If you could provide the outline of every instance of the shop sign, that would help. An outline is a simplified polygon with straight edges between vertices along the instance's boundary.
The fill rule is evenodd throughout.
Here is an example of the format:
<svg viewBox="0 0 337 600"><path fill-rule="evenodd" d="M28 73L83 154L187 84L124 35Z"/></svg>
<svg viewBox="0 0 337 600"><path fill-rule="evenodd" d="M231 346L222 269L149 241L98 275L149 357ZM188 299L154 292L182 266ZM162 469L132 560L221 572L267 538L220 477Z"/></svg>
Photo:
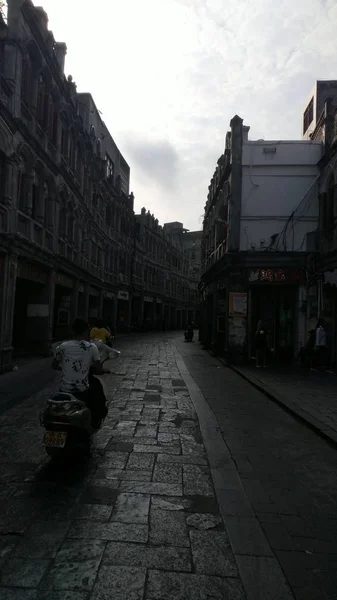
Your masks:
<svg viewBox="0 0 337 600"><path fill-rule="evenodd" d="M301 270L297 269L286 268L284 269L259 269L250 271L249 278L249 282L280 283L299 283L303 278L303 274Z"/></svg>
<svg viewBox="0 0 337 600"><path fill-rule="evenodd" d="M72 289L74 286L74 281L69 277L61 273L56 273L55 278L55 284L63 287L70 288Z"/></svg>
<svg viewBox="0 0 337 600"><path fill-rule="evenodd" d="M36 317L45 318L49 316L49 305L47 304L28 304L27 307L27 317Z"/></svg>
<svg viewBox="0 0 337 600"><path fill-rule="evenodd" d="M234 292L229 294L229 315L235 317L245 317L247 314L247 293Z"/></svg>
<svg viewBox="0 0 337 600"><path fill-rule="evenodd" d="M157 298L156 301L157 304L162 304L162 299Z"/></svg>
<svg viewBox="0 0 337 600"><path fill-rule="evenodd" d="M105 298L108 299L113 299L115 296L115 294L111 292L106 292L105 294Z"/></svg>
<svg viewBox="0 0 337 600"><path fill-rule="evenodd" d="M17 277L28 280L44 284L46 284L48 279L48 273L44 270L37 264L19 261L18 268Z"/></svg>
<svg viewBox="0 0 337 600"><path fill-rule="evenodd" d="M118 297L117 295L118 300L122 300L127 301L129 300L129 292L125 290L122 290L118 291Z"/></svg>
<svg viewBox="0 0 337 600"><path fill-rule="evenodd" d="M153 297L145 296L144 297L144 302L153 302Z"/></svg>

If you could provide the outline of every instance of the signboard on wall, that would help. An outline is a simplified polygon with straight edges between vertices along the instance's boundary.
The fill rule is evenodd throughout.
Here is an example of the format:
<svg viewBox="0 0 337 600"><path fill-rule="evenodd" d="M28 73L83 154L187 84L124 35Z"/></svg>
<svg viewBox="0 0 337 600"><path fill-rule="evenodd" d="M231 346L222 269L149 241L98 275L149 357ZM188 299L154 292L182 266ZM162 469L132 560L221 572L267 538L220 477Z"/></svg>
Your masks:
<svg viewBox="0 0 337 600"><path fill-rule="evenodd" d="M32 281L39 283L46 284L48 279L48 272L44 271L37 263L31 263L20 260L18 264L18 269L17 276L20 278Z"/></svg>
<svg viewBox="0 0 337 600"><path fill-rule="evenodd" d="M118 300L122 300L127 301L129 300L129 292L126 290L121 290L119 291L117 296Z"/></svg>
<svg viewBox="0 0 337 600"><path fill-rule="evenodd" d="M247 293L234 292L229 294L229 315L232 316L245 317L247 314Z"/></svg>
<svg viewBox="0 0 337 600"><path fill-rule="evenodd" d="M74 282L71 278L67 276L62 273L56 273L55 276L55 284L64 287L72 289L74 286Z"/></svg>
<svg viewBox="0 0 337 600"><path fill-rule="evenodd" d="M261 269L251 270L249 276L249 282L252 283L256 282L271 283L281 283L292 284L298 283L303 280L304 274L302 270L298 269L287 268L281 269L276 269L267 268Z"/></svg>

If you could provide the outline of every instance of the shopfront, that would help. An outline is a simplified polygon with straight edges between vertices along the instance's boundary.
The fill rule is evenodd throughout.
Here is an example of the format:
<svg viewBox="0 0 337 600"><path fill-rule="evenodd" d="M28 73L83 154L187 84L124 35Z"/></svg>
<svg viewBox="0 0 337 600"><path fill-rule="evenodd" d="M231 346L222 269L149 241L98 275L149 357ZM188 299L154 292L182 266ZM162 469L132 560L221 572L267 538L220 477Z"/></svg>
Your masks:
<svg viewBox="0 0 337 600"><path fill-rule="evenodd" d="M90 286L89 289L88 315L89 324L94 325L97 321L97 320L102 318L101 311L101 300L100 289Z"/></svg>
<svg viewBox="0 0 337 600"><path fill-rule="evenodd" d="M72 333L71 329L71 325L74 309L73 303L76 301L73 295L75 292L74 287L75 283L73 279L61 272L57 272L54 279L55 283L54 302L53 329L53 338L59 340L66 338Z"/></svg>
<svg viewBox="0 0 337 600"><path fill-rule="evenodd" d="M13 331L12 341L15 354L23 354L27 352L31 354L39 354L47 352L51 342L50 313L50 292L51 288L50 283L50 273L46 268L38 263L30 262L20 259L18 262L14 308Z"/></svg>
<svg viewBox="0 0 337 600"><path fill-rule="evenodd" d="M296 354L296 345L299 307L299 286L303 282L304 276L300 270L292 269L260 269L256 271L251 271L249 277L249 304L250 308L249 323L249 357L255 356L255 334L258 322L262 320L268 332L272 360L279 364L290 363Z"/></svg>
<svg viewBox="0 0 337 600"><path fill-rule="evenodd" d="M105 292L103 300L103 321L105 326L109 326L111 330L114 330L116 326L115 319L116 321L115 309L115 305L117 301L116 295L110 292Z"/></svg>
<svg viewBox="0 0 337 600"><path fill-rule="evenodd" d="M144 329L147 330L151 330L154 328L155 324L155 309L154 298L150 296L144 296Z"/></svg>
<svg viewBox="0 0 337 600"><path fill-rule="evenodd" d="M130 308L130 296L129 291L125 290L119 290L117 296L117 329L122 332L126 332L129 330Z"/></svg>

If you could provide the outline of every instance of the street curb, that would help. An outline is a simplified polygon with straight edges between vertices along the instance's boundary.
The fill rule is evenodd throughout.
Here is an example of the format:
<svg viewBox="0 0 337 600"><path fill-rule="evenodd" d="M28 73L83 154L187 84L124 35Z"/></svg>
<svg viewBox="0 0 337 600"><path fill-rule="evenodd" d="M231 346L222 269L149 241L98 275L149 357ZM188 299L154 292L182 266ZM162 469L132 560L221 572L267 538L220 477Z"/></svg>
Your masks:
<svg viewBox="0 0 337 600"><path fill-rule="evenodd" d="M307 426L331 445L335 447L337 446L337 432L324 424L295 403L290 401L288 402L286 398L277 393L277 392L254 377L245 373L239 368L229 364L222 360L217 358L223 365L230 368L242 378L250 383L251 385L277 404L287 412Z"/></svg>
<svg viewBox="0 0 337 600"><path fill-rule="evenodd" d="M242 559L250 558L259 563L267 563L269 568L272 567L277 576L280 588L278 592L278 598L286 600L293 600L294 596L287 579L258 519L244 488L241 476L223 436L217 418L199 386L188 369L183 356L175 344L177 356L176 361L181 376L185 383L196 412L203 441L211 473L212 480L221 516L237 566L238 572L247 600L256 600L256 598L270 598L275 597L275 588L271 579L262 582L258 580L253 590L251 583L251 573L242 563ZM262 541L263 551L259 551L256 556L247 551L243 553L235 549L235 540L238 536L233 533L233 528L228 527L230 522L238 522L245 520L248 528L250 524L255 534ZM227 493L235 490L237 500L241 506L240 510L234 513L226 508L226 501ZM240 482L233 487L233 476Z"/></svg>

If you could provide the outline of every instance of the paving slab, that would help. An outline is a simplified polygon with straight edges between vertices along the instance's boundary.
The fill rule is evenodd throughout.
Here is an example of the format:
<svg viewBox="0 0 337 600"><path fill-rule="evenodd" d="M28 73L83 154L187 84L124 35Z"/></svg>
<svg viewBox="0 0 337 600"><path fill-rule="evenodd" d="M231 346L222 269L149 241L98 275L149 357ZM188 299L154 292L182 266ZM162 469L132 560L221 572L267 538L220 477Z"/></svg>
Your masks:
<svg viewBox="0 0 337 600"><path fill-rule="evenodd" d="M151 509L150 516L150 525L149 540L151 544L160 545L167 545L189 547L190 543L184 514L179 511L163 511L159 509Z"/></svg>
<svg viewBox="0 0 337 600"><path fill-rule="evenodd" d="M177 546L148 546L136 544L113 542L108 542L103 560L103 564L120 565L142 567L149 569L169 570L176 571L188 572L192 571L192 559L190 549Z"/></svg>
<svg viewBox="0 0 337 600"><path fill-rule="evenodd" d="M150 504L150 495L142 494L124 493L120 493L117 498L116 504L111 517L111 521L130 523L148 524L148 519Z"/></svg>
<svg viewBox="0 0 337 600"><path fill-rule="evenodd" d="M184 574L169 572L165 572L150 570L148 576L146 600L187 600L207 600L211 598L215 600L245 600L245 596L239 579L214 577L195 574Z"/></svg>
<svg viewBox="0 0 337 600"><path fill-rule="evenodd" d="M100 570L91 596L91 600L143 600L146 575L146 570L136 567L114 566L109 566L103 565Z"/></svg>

